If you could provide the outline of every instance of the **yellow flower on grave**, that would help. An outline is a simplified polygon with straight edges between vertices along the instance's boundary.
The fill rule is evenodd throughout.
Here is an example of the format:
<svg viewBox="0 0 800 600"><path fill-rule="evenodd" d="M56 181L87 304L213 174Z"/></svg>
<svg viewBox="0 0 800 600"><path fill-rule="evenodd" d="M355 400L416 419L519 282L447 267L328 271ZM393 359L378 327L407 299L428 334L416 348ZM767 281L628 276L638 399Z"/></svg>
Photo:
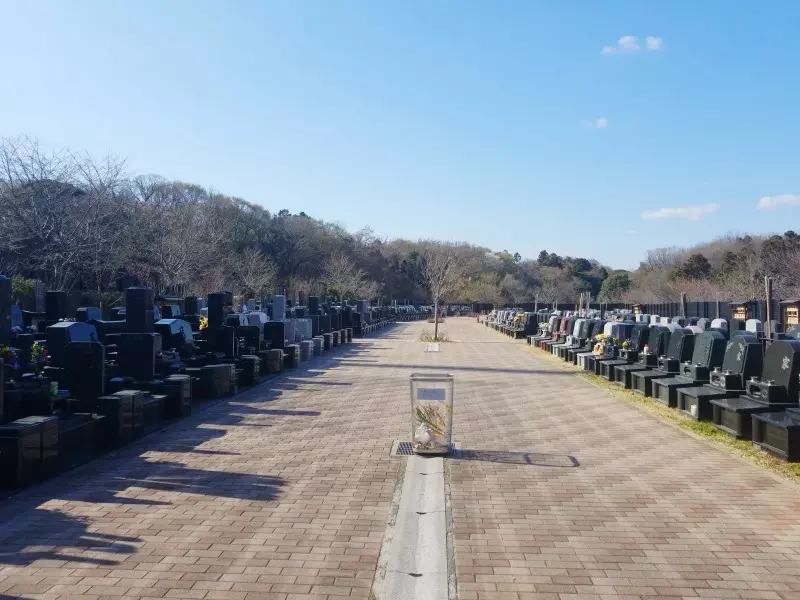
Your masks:
<svg viewBox="0 0 800 600"><path fill-rule="evenodd" d="M200 316L199 319L199 326L200 330L202 330L208 327L208 318L204 316Z"/></svg>

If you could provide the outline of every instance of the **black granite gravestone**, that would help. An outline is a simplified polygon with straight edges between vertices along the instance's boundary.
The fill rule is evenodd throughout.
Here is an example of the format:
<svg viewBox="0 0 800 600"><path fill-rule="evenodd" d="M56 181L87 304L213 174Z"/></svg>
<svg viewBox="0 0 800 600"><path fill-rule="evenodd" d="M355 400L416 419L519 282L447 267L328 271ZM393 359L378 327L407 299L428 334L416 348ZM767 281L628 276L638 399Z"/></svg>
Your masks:
<svg viewBox="0 0 800 600"><path fill-rule="evenodd" d="M67 355L67 345L71 342L100 342L95 326L87 323L62 321L50 326L46 328L46 341L47 349L51 358L51 364L56 367L61 367L65 366Z"/></svg>
<svg viewBox="0 0 800 600"><path fill-rule="evenodd" d="M100 308L96 307L79 307L76 312L76 320L83 322L88 322L92 320L102 320L102 312Z"/></svg>
<svg viewBox="0 0 800 600"><path fill-rule="evenodd" d="M161 336L161 346L163 350L175 350L182 356L191 356L194 349L194 343L191 325L187 322L180 319L175 319L171 318L158 320L154 326L155 332Z"/></svg>
<svg viewBox="0 0 800 600"><path fill-rule="evenodd" d="M131 287L126 290L125 295L126 302L125 311L125 319L127 323L127 333L135 334L136 333L149 334L153 333L154 315L153 292L151 288L143 287Z"/></svg>
<svg viewBox="0 0 800 600"><path fill-rule="evenodd" d="M716 367L710 375L710 380L708 384L679 389L677 393L677 406L680 411L698 420L711 420L714 412L713 401L720 399L737 397L744 392L746 382L751 377L761 373L763 365L763 351L761 343L755 335L741 330L734 333L733 337L728 341L721 369Z"/></svg>
<svg viewBox="0 0 800 600"><path fill-rule="evenodd" d="M37 423L15 421L0 426L0 455L3 459L0 463L0 489L12 489L34 484L40 482L41 468L41 425Z"/></svg>
<svg viewBox="0 0 800 600"><path fill-rule="evenodd" d="M66 384L70 394L80 403L80 409L72 412L91 412L95 410L96 399L105 394L105 385L106 381L105 372L105 348L100 342L84 341L74 341L67 344L65 355L67 357L65 366Z"/></svg>
<svg viewBox="0 0 800 600"><path fill-rule="evenodd" d="M236 336L242 339L246 348L251 348L253 349L247 352L253 354L261 349L262 333L263 326L248 325L239 327L236 330Z"/></svg>
<svg viewBox="0 0 800 600"><path fill-rule="evenodd" d="M208 327L211 328L222 327L225 323L225 294L222 292L209 293L207 300L207 306L208 312L207 316L208 320Z"/></svg>
<svg viewBox="0 0 800 600"><path fill-rule="evenodd" d="M199 314L199 306L198 297L193 295L189 295L184 300L184 315L195 315Z"/></svg>
<svg viewBox="0 0 800 600"><path fill-rule="evenodd" d="M67 318L67 295L65 291L51 290L46 292L45 297L45 316L46 324L50 325L55 323L62 319Z"/></svg>
<svg viewBox="0 0 800 600"><path fill-rule="evenodd" d="M649 334L650 324L638 323L631 328L630 340L627 347L620 349L618 359L600 362L600 375L610 381L615 381L614 369L618 366L628 365L637 361L640 352Z"/></svg>
<svg viewBox="0 0 800 600"><path fill-rule="evenodd" d="M4 276L0 276L0 345L7 345L11 343L12 327L11 319L12 297L12 284L11 280Z"/></svg>
<svg viewBox="0 0 800 600"><path fill-rule="evenodd" d="M330 315L321 315L319 318L319 328L320 334L331 333L332 330L331 317Z"/></svg>
<svg viewBox="0 0 800 600"><path fill-rule="evenodd" d="M264 339L268 344L270 349L284 350L286 342L285 335L285 323L281 322L270 321L264 324Z"/></svg>
<svg viewBox="0 0 800 600"><path fill-rule="evenodd" d="M714 407L713 420L716 427L741 439L750 439L752 433L753 415L760 413L772 413L797 406L798 400L798 376L800 372L800 340L774 340L764 355L761 379L754 377L745 382L745 394L735 398L725 398L712 401Z"/></svg>
<svg viewBox="0 0 800 600"><path fill-rule="evenodd" d="M121 374L133 378L138 381L151 381L155 375L155 364L156 356L162 349L160 335L153 333L125 333L118 336L118 353L117 357Z"/></svg>
<svg viewBox="0 0 800 600"><path fill-rule="evenodd" d="M727 341L725 335L718 331L704 331L697 336L691 360L682 364L678 375L652 380L653 398L672 407L677 406L677 389L695 386L707 383L710 378L710 373L713 368L721 365L724 355Z"/></svg>
<svg viewBox="0 0 800 600"><path fill-rule="evenodd" d="M665 355L674 326L662 325L651 326L646 344L642 345L642 351L640 352L636 363L625 365L619 365L614 368L614 382L628 389L632 388L632 374L635 372L652 370L658 366L658 359Z"/></svg>
<svg viewBox="0 0 800 600"><path fill-rule="evenodd" d="M650 371L644 371L632 372L631 389L649 398L652 394L652 381L679 374L681 363L691 360L695 341L695 333L688 329L677 329L671 333L666 355L658 358L658 368Z"/></svg>

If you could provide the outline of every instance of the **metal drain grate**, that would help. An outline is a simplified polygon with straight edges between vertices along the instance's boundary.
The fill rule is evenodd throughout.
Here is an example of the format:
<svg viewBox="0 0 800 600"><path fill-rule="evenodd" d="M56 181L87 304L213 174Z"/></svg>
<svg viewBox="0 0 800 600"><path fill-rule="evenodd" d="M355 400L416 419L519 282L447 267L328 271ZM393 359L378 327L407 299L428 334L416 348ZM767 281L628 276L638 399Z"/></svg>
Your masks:
<svg viewBox="0 0 800 600"><path fill-rule="evenodd" d="M394 440L390 454L390 455L395 457L404 456L410 456L414 455L413 448L411 442L407 441ZM452 443L450 449L450 454L452 455L456 452L455 447Z"/></svg>

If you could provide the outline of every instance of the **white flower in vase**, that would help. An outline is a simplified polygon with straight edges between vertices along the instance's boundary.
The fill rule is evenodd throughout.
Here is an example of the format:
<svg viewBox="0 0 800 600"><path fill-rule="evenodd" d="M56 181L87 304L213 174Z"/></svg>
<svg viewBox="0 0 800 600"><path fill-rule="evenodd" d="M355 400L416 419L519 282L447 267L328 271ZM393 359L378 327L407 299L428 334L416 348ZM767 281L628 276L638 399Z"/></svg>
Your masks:
<svg viewBox="0 0 800 600"><path fill-rule="evenodd" d="M429 444L432 440L432 436L430 431L424 424L420 424L415 433L415 441L420 444L425 445Z"/></svg>

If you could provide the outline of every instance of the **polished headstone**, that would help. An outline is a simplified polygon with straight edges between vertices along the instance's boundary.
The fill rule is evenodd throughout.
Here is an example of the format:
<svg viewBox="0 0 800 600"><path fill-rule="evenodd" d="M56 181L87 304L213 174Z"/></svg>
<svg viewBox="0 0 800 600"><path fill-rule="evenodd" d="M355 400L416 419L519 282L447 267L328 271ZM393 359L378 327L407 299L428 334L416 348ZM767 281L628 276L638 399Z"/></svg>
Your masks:
<svg viewBox="0 0 800 600"><path fill-rule="evenodd" d="M153 289L146 287L130 287L125 292L125 319L127 323L127 329L128 333L153 333L154 316Z"/></svg>
<svg viewBox="0 0 800 600"><path fill-rule="evenodd" d="M800 341L794 340L779 340L773 342L766 351L764 358L764 367L761 380L765 382L771 382L786 389L786 397L789 402L798 402L798 373L800 373Z"/></svg>
<svg viewBox="0 0 800 600"><path fill-rule="evenodd" d="M691 360L692 364L710 368L716 365L720 365L724 357L727 341L724 335L718 331L704 331L697 336Z"/></svg>

